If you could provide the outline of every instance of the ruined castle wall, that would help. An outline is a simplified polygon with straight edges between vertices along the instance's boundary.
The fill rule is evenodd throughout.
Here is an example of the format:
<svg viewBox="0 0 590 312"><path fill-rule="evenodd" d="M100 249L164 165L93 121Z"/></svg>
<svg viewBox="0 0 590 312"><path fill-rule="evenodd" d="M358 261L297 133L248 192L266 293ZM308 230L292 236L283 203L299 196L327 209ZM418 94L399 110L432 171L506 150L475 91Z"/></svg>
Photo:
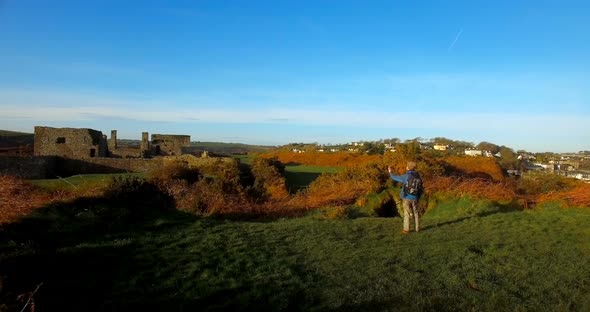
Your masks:
<svg viewBox="0 0 590 312"><path fill-rule="evenodd" d="M117 149L113 150L109 150L110 154L110 157L117 158L142 158L144 154L140 148L139 147L133 148L135 147L118 147Z"/></svg>
<svg viewBox="0 0 590 312"><path fill-rule="evenodd" d="M66 158L54 156L4 156L0 157L0 174L16 176L28 179L38 179L55 178L57 175L63 177L80 174L101 174L118 173L147 172L161 168L165 165L177 161L182 161L186 163L191 167L195 167L212 165L219 161L230 162L236 161L235 159L227 157L223 158L197 157L190 155L185 155L177 157L172 156L166 157L158 157L149 159L139 158L108 158L102 157L79 159Z"/></svg>
<svg viewBox="0 0 590 312"><path fill-rule="evenodd" d="M153 155L170 156L176 155L177 156L183 154L183 149L190 147L190 136L186 135L176 135L156 134L152 134L151 149Z"/></svg>
<svg viewBox="0 0 590 312"><path fill-rule="evenodd" d="M84 128L80 129L74 128L61 128L43 127L37 126L35 129L34 156L56 156L79 159L95 157L106 157L108 150L106 139L100 131Z"/></svg>
<svg viewBox="0 0 590 312"><path fill-rule="evenodd" d="M132 158L100 158L78 159L71 159L63 158L58 161L58 168L56 171L60 174L66 176L80 174L99 174L120 173L143 172L147 172L161 167L163 163L163 159L152 158L154 159Z"/></svg>
<svg viewBox="0 0 590 312"><path fill-rule="evenodd" d="M0 159L0 175L7 175L20 177L26 179L42 179L53 176L56 165L56 157L50 156L37 157L31 156L2 156Z"/></svg>

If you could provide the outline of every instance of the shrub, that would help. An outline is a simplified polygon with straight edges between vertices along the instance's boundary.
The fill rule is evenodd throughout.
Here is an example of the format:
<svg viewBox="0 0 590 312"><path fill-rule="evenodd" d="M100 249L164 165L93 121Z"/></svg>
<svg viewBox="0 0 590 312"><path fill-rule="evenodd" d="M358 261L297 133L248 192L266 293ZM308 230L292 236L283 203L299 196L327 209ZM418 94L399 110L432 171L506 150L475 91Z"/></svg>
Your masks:
<svg viewBox="0 0 590 312"><path fill-rule="evenodd" d="M326 205L346 205L354 203L359 196L366 195L373 192L379 192L385 188L385 184L387 177L385 169L376 164L371 164L363 166L348 167L343 170L336 173L324 173L311 183L307 190L301 194L307 207L320 207Z"/></svg>
<svg viewBox="0 0 590 312"><path fill-rule="evenodd" d="M148 173L148 179L152 181L157 184L162 185L169 183L174 180L183 180L189 183L193 183L199 180L201 176L199 170L196 168L190 168L186 162L180 161L174 161Z"/></svg>
<svg viewBox="0 0 590 312"><path fill-rule="evenodd" d="M576 180L553 174L541 173L527 173L518 181L517 188L518 193L524 195L539 195L554 192L561 192L570 190L577 184Z"/></svg>
<svg viewBox="0 0 590 312"><path fill-rule="evenodd" d="M317 152L301 153L297 153L281 151L276 151L259 155L263 158L272 159L276 159L285 164L295 164L319 166L334 166L349 167L363 165L380 161L382 159L380 155L369 155L357 153L340 152L334 153L323 153Z"/></svg>
<svg viewBox="0 0 590 312"><path fill-rule="evenodd" d="M193 184L177 198L177 209L199 215L209 216L211 215L236 213L243 214L252 212L251 206L246 199L243 193L232 192L228 193L224 191L223 181L219 178L207 177Z"/></svg>
<svg viewBox="0 0 590 312"><path fill-rule="evenodd" d="M569 183L576 184L575 186L563 188L561 191L553 192L548 192L540 195L537 200L541 203L555 201L560 201L564 203L568 206L579 207L585 207L590 208L590 184L583 183L575 181L568 181Z"/></svg>
<svg viewBox="0 0 590 312"><path fill-rule="evenodd" d="M0 224L10 222L28 214L34 209L42 206L47 203L52 201L55 196L42 191L30 184L19 178L8 176L0 176Z"/></svg>
<svg viewBox="0 0 590 312"><path fill-rule="evenodd" d="M394 188L388 188L379 193L375 192L358 198L355 205L362 214L369 216L390 217L402 215L401 198L400 200L399 190Z"/></svg>
<svg viewBox="0 0 590 312"><path fill-rule="evenodd" d="M447 175L468 177L469 178L481 178L496 181L503 181L505 177L502 169L495 159L486 157L456 156L451 156L446 158L442 161L442 165L445 167Z"/></svg>
<svg viewBox="0 0 590 312"><path fill-rule="evenodd" d="M284 165L276 159L259 158L253 159L251 166L251 171L254 178L254 182L251 189L253 196L263 199L282 199L289 196L284 175Z"/></svg>
<svg viewBox="0 0 590 312"><path fill-rule="evenodd" d="M445 197L450 199L468 196L478 198L485 198L498 201L511 200L516 198L515 186L512 180L506 180L497 182L482 178L453 177L445 176L437 176L424 180L425 190L428 199L432 199ZM441 194L433 196L436 192Z"/></svg>
<svg viewBox="0 0 590 312"><path fill-rule="evenodd" d="M152 213L159 212L157 213L173 210L175 206L173 197L163 191L154 183L135 177L126 177L124 178L114 178L104 193L103 198L106 204L98 214L119 218L125 218L140 219Z"/></svg>
<svg viewBox="0 0 590 312"><path fill-rule="evenodd" d="M175 163L160 175L153 176L153 180L168 194L175 199L176 209L200 215L208 215L251 212L251 206L248 202L240 178L242 173L237 161L228 161L219 159L201 164L196 168L188 168L188 165Z"/></svg>
<svg viewBox="0 0 590 312"><path fill-rule="evenodd" d="M225 194L242 194L244 191L240 179L240 170L238 160L227 161L220 159L218 159L212 162L204 164L198 167L201 173L206 177L214 179L216 186L220 188Z"/></svg>

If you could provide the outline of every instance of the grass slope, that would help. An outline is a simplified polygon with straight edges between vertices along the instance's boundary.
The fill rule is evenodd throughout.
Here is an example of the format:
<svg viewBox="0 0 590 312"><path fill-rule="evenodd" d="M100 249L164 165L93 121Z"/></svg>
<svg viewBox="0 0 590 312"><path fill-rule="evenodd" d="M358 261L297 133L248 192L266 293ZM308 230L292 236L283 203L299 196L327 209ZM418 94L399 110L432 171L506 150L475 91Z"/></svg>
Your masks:
<svg viewBox="0 0 590 312"><path fill-rule="evenodd" d="M29 180L30 183L43 189L51 191L77 189L86 190L84 189L102 188L106 187L113 179L117 178L136 177L141 178L145 176L145 173L118 173L114 174L81 174L68 177L65 178L49 179Z"/></svg>
<svg viewBox="0 0 590 312"><path fill-rule="evenodd" d="M371 218L329 220L318 213L304 218L259 222L247 222L201 219L179 213L154 216L146 221L129 224L105 223L76 203L57 209L46 209L35 217L0 230L0 274L3 280L0 299L5 309L22 307L14 300L18 295L34 290L37 284L43 283L35 297L37 310L172 310L198 310L203 311L238 310L459 310L489 311L548 310L568 310L589 311L590 304L590 210L551 208L523 212L502 209L489 204L464 200L436 207L425 216L422 232L401 236L401 219ZM71 209L81 212L67 214Z"/></svg>
<svg viewBox="0 0 590 312"><path fill-rule="evenodd" d="M341 169L338 167L317 166L295 165L286 165L285 168L285 178L289 192L294 193L308 186L323 173L334 173Z"/></svg>
<svg viewBox="0 0 590 312"><path fill-rule="evenodd" d="M285 180L290 193L294 193L308 186L323 173L334 173L341 169L341 167L329 166L294 165L285 165ZM250 154L248 155L234 155L231 157L238 159L241 163L249 166L256 156Z"/></svg>
<svg viewBox="0 0 590 312"><path fill-rule="evenodd" d="M258 152L266 152L274 148L270 146L250 145L241 143L234 143L212 142L191 142L191 147L205 150L216 153L233 154L241 153Z"/></svg>
<svg viewBox="0 0 590 312"><path fill-rule="evenodd" d="M34 135L29 133L25 133L5 130L0 130L0 147L16 147L20 146L34 143Z"/></svg>

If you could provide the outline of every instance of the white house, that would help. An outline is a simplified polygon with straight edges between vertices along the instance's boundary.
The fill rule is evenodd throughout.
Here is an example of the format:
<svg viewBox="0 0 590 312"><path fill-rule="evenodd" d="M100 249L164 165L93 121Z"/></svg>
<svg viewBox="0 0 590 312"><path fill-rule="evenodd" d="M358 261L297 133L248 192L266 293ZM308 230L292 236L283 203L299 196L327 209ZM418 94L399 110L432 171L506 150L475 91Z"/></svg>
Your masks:
<svg viewBox="0 0 590 312"><path fill-rule="evenodd" d="M437 150L446 151L448 147L448 145L438 144L434 144L434 149Z"/></svg>
<svg viewBox="0 0 590 312"><path fill-rule="evenodd" d="M483 154L484 153L480 150L470 149L466 149L465 152L466 155L471 156L482 156Z"/></svg>

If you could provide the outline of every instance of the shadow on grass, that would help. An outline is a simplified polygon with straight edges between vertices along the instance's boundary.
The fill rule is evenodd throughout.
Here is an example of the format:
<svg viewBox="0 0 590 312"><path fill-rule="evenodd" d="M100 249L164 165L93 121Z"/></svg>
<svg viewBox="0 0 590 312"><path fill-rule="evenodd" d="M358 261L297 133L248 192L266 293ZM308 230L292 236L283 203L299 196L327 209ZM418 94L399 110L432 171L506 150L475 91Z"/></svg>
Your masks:
<svg viewBox="0 0 590 312"><path fill-rule="evenodd" d="M131 248L135 238L149 231L148 226L159 220L158 224L178 227L179 224L189 224L197 218L193 215L176 211L171 197L157 190L150 184L138 182L133 185L127 185L127 192L106 192L104 196L91 198L80 198L67 202L59 202L37 209L31 214L14 223L3 225L0 229L0 300L8 310L20 310L24 303L17 298L27 298L37 285L44 283L35 295L35 307L40 311L59 310L99 310L110 291L113 280L124 277L126 271L132 263L124 261L134 257Z"/></svg>
<svg viewBox="0 0 590 312"><path fill-rule="evenodd" d="M305 306L314 302L314 295L307 291L304 281L299 280L300 276L310 276L300 265L291 262L276 266L288 272L291 280L282 279L258 281L259 277L231 271L240 269L227 262L229 269L220 264L229 256L255 267L266 268L269 264L263 259L274 259L269 250L258 246L256 240L249 242L254 250L234 251L230 254L218 245L224 242L224 235L233 235L227 221L211 218L203 219L191 214L177 211L172 200L165 194L152 190L151 186L134 185L128 193L106 193L105 197L85 198L53 204L36 210L33 214L0 228L0 310L20 311L33 290L42 283L34 297L35 309L42 311L109 311L146 309L151 310L206 310L210 311L264 309L304 310ZM195 248L192 244L206 248L200 256L188 255L187 249ZM202 272L214 272L221 266L220 276L201 277ZM197 271L196 275L189 278L181 272L182 268ZM202 238L210 231L218 233L206 239ZM219 243L206 243L210 239Z"/></svg>
<svg viewBox="0 0 590 312"><path fill-rule="evenodd" d="M434 224L425 226L421 228L421 231L427 230L433 228L455 224L468 220L476 218L483 218L497 214L502 213L507 213L520 212L524 209L518 204L519 203L515 201L505 204L496 202L492 203L492 209L475 213L455 219L442 222L437 222Z"/></svg>

